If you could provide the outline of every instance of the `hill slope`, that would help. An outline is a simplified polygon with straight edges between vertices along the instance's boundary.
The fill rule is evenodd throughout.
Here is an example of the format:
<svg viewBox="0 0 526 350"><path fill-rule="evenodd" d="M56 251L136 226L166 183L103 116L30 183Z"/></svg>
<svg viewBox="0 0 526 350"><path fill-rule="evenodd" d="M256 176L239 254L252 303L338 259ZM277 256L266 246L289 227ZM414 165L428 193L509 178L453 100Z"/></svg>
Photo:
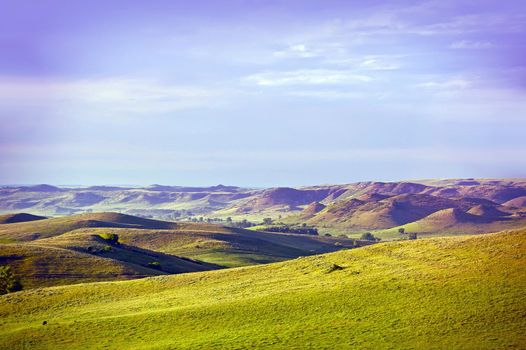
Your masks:
<svg viewBox="0 0 526 350"><path fill-rule="evenodd" d="M0 225L0 237L4 244L0 244L0 263L9 263L27 288L75 283L86 281L109 280L209 270L225 267L234 267L281 261L307 255L331 252L354 246L354 241L347 239L303 235L264 233L206 223L179 223L158 221L114 213L94 213L14 224ZM117 235L118 243L103 239L112 235ZM113 266L108 271L107 265Z"/></svg>
<svg viewBox="0 0 526 350"><path fill-rule="evenodd" d="M46 217L34 215L26 213L16 213L12 214L8 214L0 215L0 224L7 224L33 221L46 219Z"/></svg>
<svg viewBox="0 0 526 350"><path fill-rule="evenodd" d="M522 348L525 344L526 310L524 268L526 264L526 229L495 234L385 243L362 248L268 265L120 282L109 282L58 287L40 290L24 291L0 297L0 331L1 347L5 349L28 347L36 349L134 348L139 349L309 348L314 349L396 348L469 349Z"/></svg>
<svg viewBox="0 0 526 350"><path fill-rule="evenodd" d="M506 216L497 216L499 212L496 210L485 210L477 206L466 212L456 208L450 208L438 211L417 221L398 226L390 229L374 231L375 235L383 239L398 238L404 237L398 233L399 228L404 228L406 233L416 233L420 236L425 235L443 236L463 234L478 234L490 232L495 232L508 229L513 229L526 226L526 218L515 216L509 216L505 212ZM482 213L486 215L475 215Z"/></svg>
<svg viewBox="0 0 526 350"><path fill-rule="evenodd" d="M0 244L0 265L9 265L20 279L24 289L77 283L129 279L165 274L166 273L135 264L131 264L121 261L110 259L104 254L97 255L87 254L71 250L48 246L42 246L31 244Z"/></svg>
<svg viewBox="0 0 526 350"><path fill-rule="evenodd" d="M38 239L56 236L76 229L90 227L111 227L132 228L155 229L172 229L177 227L177 223L146 219L129 215L107 212L102 213L84 214L27 222L23 222L0 226L0 242L15 242L32 241Z"/></svg>

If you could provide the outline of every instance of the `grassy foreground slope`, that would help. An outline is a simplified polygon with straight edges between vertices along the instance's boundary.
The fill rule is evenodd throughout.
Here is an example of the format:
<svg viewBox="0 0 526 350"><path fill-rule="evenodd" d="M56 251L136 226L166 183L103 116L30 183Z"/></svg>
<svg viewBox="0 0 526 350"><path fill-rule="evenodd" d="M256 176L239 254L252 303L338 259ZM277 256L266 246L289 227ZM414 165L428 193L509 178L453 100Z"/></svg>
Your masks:
<svg viewBox="0 0 526 350"><path fill-rule="evenodd" d="M107 282L57 287L18 292L0 297L0 349L34 348L39 349L131 348L136 349L242 349L249 348L298 349L407 348L474 349L523 348L526 343L526 298L524 292L526 288L526 229L495 234L441 238L379 244L363 248L303 258L275 264L170 276L164 276L124 282Z"/></svg>

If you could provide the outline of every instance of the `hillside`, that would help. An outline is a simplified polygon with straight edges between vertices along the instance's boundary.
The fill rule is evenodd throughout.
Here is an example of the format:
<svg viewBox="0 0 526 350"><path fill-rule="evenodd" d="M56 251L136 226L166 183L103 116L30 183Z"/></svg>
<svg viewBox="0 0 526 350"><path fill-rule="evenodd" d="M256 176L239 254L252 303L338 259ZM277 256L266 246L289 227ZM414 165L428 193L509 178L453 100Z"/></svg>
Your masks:
<svg viewBox="0 0 526 350"><path fill-rule="evenodd" d="M167 229L178 227L176 223L147 219L116 213L91 213L89 214L82 214L73 216L53 218L43 220L27 222L23 222L0 226L0 242L14 242L29 241L37 239L55 236L80 228L109 227L134 228Z"/></svg>
<svg viewBox="0 0 526 350"><path fill-rule="evenodd" d="M484 200L470 198L456 199L445 198L424 194L404 194L392 196L384 196L367 194L356 198L344 199L331 204L311 218L306 221L312 225L327 225L344 228L351 230L366 230L385 229L413 222L439 211L450 208L454 208L464 211L471 210L476 211L476 215L489 219L510 214L499 210L497 204Z"/></svg>
<svg viewBox="0 0 526 350"><path fill-rule="evenodd" d="M495 232L503 230L526 226L526 218L515 216L509 216L509 214L499 215L499 211L489 210L477 206L466 212L456 208L449 208L435 212L430 215L419 220L392 228L383 230L374 231L375 235L383 239L396 238L400 238L404 236L397 233L400 228L404 228L405 232L411 232L416 233L420 236L425 236L429 235L438 236L442 236L464 234L478 234L490 232Z"/></svg>
<svg viewBox="0 0 526 350"><path fill-rule="evenodd" d="M109 228L92 228L75 230L61 236L44 240L39 240L55 244L60 239L74 237L80 238L95 234L117 234L120 241L127 245L144 249L187 258L228 267L234 267L281 261L302 256L337 251L346 248L352 248L356 244L353 240L342 238L324 237L296 234L268 233L226 227L222 226L192 223L187 223L174 230L164 230Z"/></svg>
<svg viewBox="0 0 526 350"><path fill-rule="evenodd" d="M18 292L0 297L0 338L4 349L22 348L47 349L125 348L144 349L306 348L319 349L391 348L468 349L522 348L525 343L526 311L524 268L526 264L526 229L493 234L384 243L363 248L298 259L276 264L172 276L163 276L132 281L84 284Z"/></svg>
<svg viewBox="0 0 526 350"><path fill-rule="evenodd" d="M129 279L166 274L164 272L133 264L107 258L103 251L98 255L87 254L72 250L49 246L42 246L30 244L0 244L0 265L9 265L20 279L24 289L88 282Z"/></svg>
<svg viewBox="0 0 526 350"><path fill-rule="evenodd" d="M420 220L435 212L453 207L466 212L478 205L483 206L476 215L493 219L497 210L510 217L514 225L507 225L500 228L521 227L525 222L520 217L526 217L526 179L453 179L448 180L424 180L387 182L369 181L346 184L310 186L293 188L289 187L278 187L258 189L219 185L210 187L189 187L162 185L139 187L96 186L72 188L61 188L47 185L10 187L0 188L0 213L9 213L23 211L38 215L56 216L98 212L117 212L168 221L249 221L257 225L267 218L289 224L314 226L323 234L355 236L367 231L388 229ZM101 223L85 222L82 227L100 227ZM92 220L105 222L102 218Z"/></svg>
<svg viewBox="0 0 526 350"><path fill-rule="evenodd" d="M46 217L34 215L26 213L15 213L11 214L8 214L0 215L0 224L8 224L21 222L34 221L39 220L46 219Z"/></svg>
<svg viewBox="0 0 526 350"><path fill-rule="evenodd" d="M115 213L95 213L4 225L0 225L0 237L4 244L0 244L0 263L9 264L22 279L25 287L46 286L97 280L97 275L102 280L128 278L209 270L225 267L234 267L281 261L307 255L330 252L354 247L356 243L350 239L291 234L265 233L205 223L178 223L153 220ZM103 237L118 237L118 244ZM113 267L109 273L104 266L109 264ZM78 259L78 263L69 263L73 259ZM106 262L100 265L101 258Z"/></svg>

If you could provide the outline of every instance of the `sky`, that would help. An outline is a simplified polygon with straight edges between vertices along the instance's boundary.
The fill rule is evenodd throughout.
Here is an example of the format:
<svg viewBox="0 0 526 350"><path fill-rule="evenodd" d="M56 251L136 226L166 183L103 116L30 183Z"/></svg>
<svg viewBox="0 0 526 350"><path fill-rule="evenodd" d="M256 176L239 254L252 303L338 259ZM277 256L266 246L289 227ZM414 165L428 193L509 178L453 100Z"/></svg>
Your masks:
<svg viewBox="0 0 526 350"><path fill-rule="evenodd" d="M388 181L431 178L526 177L526 2L522 0L359 1L323 0L200 0L188 1L166 0L76 0L0 0L0 184L25 184L48 183L57 185L128 184L146 185L154 183L180 185L294 186L374 180Z"/></svg>

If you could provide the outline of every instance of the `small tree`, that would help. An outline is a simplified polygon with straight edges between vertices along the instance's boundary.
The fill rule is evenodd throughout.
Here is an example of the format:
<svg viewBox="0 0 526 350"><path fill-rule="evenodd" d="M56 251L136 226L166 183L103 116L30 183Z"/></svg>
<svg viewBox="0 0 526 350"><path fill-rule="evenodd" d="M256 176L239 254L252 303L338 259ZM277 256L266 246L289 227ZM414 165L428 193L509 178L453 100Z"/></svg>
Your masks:
<svg viewBox="0 0 526 350"><path fill-rule="evenodd" d="M416 240L417 238L417 233L412 232L414 233L409 233L408 235L408 239L412 240Z"/></svg>
<svg viewBox="0 0 526 350"><path fill-rule="evenodd" d="M263 220L263 224L266 225L271 225L273 221L272 218L264 218Z"/></svg>
<svg viewBox="0 0 526 350"><path fill-rule="evenodd" d="M119 238L117 234L111 233L103 233L99 235L102 238L112 244L118 244L119 242Z"/></svg>
<svg viewBox="0 0 526 350"><path fill-rule="evenodd" d="M17 291L23 289L19 281L12 271L10 266L0 266L0 295L7 294L7 293Z"/></svg>
<svg viewBox="0 0 526 350"><path fill-rule="evenodd" d="M405 228L399 228L398 231L400 234L405 234Z"/></svg>
<svg viewBox="0 0 526 350"><path fill-rule="evenodd" d="M367 233L362 234L360 238L362 240L372 241L376 241L377 240L375 236L371 233L369 232L365 232Z"/></svg>
<svg viewBox="0 0 526 350"><path fill-rule="evenodd" d="M232 218L231 217L227 217L226 220L226 221L228 224L232 224Z"/></svg>

